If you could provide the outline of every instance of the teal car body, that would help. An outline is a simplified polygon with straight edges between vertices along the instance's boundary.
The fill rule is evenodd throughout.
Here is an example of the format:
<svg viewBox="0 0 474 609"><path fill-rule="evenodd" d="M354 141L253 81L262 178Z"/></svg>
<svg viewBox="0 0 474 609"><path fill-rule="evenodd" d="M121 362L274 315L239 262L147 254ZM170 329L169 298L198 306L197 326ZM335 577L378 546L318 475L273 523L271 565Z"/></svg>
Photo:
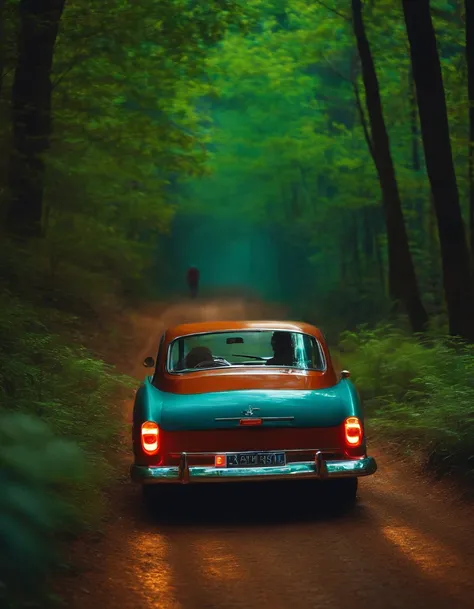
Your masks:
<svg viewBox="0 0 474 609"><path fill-rule="evenodd" d="M218 482L313 479L322 481L339 480L339 488L354 496L358 477L374 474L377 466L374 458L367 455L363 410L357 391L346 372L336 375L323 334L311 325L286 322L208 322L201 324L189 324L170 329L163 335L156 361L148 357L144 365L155 366L155 373L146 377L135 396L132 433L134 461L131 467L131 479L145 487L149 485ZM266 355L266 333L289 332L288 344L304 346L295 365L281 366ZM190 367L181 362L195 352L206 353L204 343L219 350L218 355ZM242 345L265 356L235 353ZM173 350L182 352L173 363ZM243 364L235 358L248 358ZM219 354L226 349L226 356Z"/></svg>

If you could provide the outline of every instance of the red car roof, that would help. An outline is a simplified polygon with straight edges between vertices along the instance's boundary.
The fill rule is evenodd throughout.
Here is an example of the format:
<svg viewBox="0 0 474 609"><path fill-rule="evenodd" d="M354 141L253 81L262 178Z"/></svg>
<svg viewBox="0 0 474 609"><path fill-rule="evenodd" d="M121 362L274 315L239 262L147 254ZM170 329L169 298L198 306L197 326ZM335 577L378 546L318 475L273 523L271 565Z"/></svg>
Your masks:
<svg viewBox="0 0 474 609"><path fill-rule="evenodd" d="M324 338L320 330L313 325L303 322L263 320L265 321L223 321L203 322L183 324L169 328L166 333L166 342L169 342L178 337L201 333L222 332L227 332L243 330L277 330L299 332L305 333L313 336L324 342Z"/></svg>

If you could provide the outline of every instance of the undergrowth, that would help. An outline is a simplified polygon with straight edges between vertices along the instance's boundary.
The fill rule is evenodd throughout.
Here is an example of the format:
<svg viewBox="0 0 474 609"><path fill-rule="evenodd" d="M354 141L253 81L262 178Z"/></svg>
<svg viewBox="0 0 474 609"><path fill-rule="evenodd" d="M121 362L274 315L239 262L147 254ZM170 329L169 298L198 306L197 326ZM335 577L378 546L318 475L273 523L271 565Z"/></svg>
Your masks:
<svg viewBox="0 0 474 609"><path fill-rule="evenodd" d="M119 405L131 383L129 379L119 375L108 365L96 359L81 346L69 346L61 336L50 333L48 315L32 305L26 305L4 290L0 295L0 477L2 490L0 497L0 606L29 590L35 590L44 582L47 571L60 559L57 549L65 534L69 537L85 529L98 527L104 497L100 491L111 473L110 456L118 442L122 419Z"/></svg>
<svg viewBox="0 0 474 609"><path fill-rule="evenodd" d="M362 327L356 332L346 332L341 337L340 347L345 366L351 369L352 376L363 400L372 432L380 438L396 444L404 451L415 451L423 456L425 465L441 474L452 473L462 474L474 482L474 347L448 337L417 338L390 326L381 326L373 330Z"/></svg>

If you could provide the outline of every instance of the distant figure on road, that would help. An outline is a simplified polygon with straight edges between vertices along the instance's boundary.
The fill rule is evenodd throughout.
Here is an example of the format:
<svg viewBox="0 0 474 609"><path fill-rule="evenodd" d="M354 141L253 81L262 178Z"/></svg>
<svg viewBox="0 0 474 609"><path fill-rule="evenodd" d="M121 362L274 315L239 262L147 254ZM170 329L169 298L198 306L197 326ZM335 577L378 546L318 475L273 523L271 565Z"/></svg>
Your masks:
<svg viewBox="0 0 474 609"><path fill-rule="evenodd" d="M187 274L187 281L190 292L191 298L195 298L197 296L199 284L199 277L200 275L199 270L195 267L189 267Z"/></svg>

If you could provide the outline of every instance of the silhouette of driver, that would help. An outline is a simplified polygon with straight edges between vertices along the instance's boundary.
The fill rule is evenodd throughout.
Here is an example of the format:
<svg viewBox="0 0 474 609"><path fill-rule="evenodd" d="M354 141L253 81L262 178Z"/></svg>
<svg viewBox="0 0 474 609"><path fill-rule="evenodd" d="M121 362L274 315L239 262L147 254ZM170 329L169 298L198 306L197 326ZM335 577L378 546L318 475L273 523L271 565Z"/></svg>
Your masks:
<svg viewBox="0 0 474 609"><path fill-rule="evenodd" d="M295 366L295 355L291 333L284 331L277 331L273 333L271 341L272 348L274 352L274 356L266 362L266 365L273 366Z"/></svg>

